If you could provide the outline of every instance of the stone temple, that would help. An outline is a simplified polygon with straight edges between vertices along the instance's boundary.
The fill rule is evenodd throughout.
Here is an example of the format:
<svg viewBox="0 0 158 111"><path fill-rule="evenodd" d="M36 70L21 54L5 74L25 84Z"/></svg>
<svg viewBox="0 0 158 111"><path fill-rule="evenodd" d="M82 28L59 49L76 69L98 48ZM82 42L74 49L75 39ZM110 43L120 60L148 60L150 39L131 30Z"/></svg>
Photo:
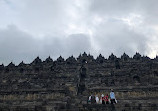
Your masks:
<svg viewBox="0 0 158 111"><path fill-rule="evenodd" d="M76 58L72 56L66 59L66 60L60 56L57 60L52 60L50 56L43 62L38 56L31 64L26 64L23 62L16 66L11 62L8 66L0 65L0 111L158 111L158 57L151 59L145 56L141 56L138 52L132 57L130 57L125 53L119 58L112 54L106 59L100 54L96 59L90 54L83 53ZM111 88L114 90L118 103L113 105L111 104L101 105L103 104L87 104L87 100L88 96L92 94L94 95L109 94Z"/></svg>

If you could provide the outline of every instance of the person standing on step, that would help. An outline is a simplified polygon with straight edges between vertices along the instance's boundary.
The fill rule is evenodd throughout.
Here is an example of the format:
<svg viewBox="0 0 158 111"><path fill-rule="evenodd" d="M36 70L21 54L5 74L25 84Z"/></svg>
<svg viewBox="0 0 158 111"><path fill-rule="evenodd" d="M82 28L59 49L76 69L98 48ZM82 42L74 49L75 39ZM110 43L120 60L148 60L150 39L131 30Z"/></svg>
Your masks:
<svg viewBox="0 0 158 111"><path fill-rule="evenodd" d="M88 105L90 103L91 105L91 99L92 95L91 94L88 98Z"/></svg>
<svg viewBox="0 0 158 111"><path fill-rule="evenodd" d="M93 94L91 97L91 104L95 104L96 103L95 96Z"/></svg>
<svg viewBox="0 0 158 111"><path fill-rule="evenodd" d="M113 90L112 88L110 94L111 104L115 104L116 103L115 99L115 95Z"/></svg>
<svg viewBox="0 0 158 111"><path fill-rule="evenodd" d="M109 104L109 98L108 93L105 98L106 104Z"/></svg>
<svg viewBox="0 0 158 111"><path fill-rule="evenodd" d="M99 104L99 98L97 94L95 98L97 104Z"/></svg>
<svg viewBox="0 0 158 111"><path fill-rule="evenodd" d="M102 99L102 104L105 104L105 98L103 94L101 95Z"/></svg>

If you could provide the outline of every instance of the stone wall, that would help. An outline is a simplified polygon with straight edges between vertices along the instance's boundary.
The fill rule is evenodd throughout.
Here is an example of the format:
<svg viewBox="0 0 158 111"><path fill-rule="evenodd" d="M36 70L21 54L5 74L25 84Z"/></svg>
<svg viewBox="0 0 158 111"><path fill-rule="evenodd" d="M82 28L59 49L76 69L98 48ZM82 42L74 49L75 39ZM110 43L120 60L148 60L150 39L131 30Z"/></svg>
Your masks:
<svg viewBox="0 0 158 111"><path fill-rule="evenodd" d="M66 59L66 60L60 56L57 60L53 60L49 57L43 62L38 56L31 64L26 64L23 62L16 66L11 62L8 66L0 65L0 109L3 110L43 110L41 111L48 110L46 111L71 110L103 110L105 109L111 111L111 110L122 111L134 111L138 110L143 111L154 111L158 110L157 102L158 100L158 57L151 59L147 57L141 56L138 52L132 57L130 57L125 53L119 58L112 54L106 59L100 54L95 60L92 55L84 53L77 58L75 58L72 56ZM92 94L95 95L108 94L110 93L110 89L114 89L118 103L113 106L111 105L91 104L87 104L87 97Z"/></svg>

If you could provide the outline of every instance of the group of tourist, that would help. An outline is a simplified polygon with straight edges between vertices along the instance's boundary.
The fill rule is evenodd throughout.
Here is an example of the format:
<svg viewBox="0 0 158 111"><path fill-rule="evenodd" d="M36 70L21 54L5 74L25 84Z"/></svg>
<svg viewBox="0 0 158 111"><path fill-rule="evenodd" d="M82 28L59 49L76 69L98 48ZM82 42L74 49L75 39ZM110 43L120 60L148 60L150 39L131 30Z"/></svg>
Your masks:
<svg viewBox="0 0 158 111"><path fill-rule="evenodd" d="M116 104L117 102L116 98L115 97L114 91L111 89L110 96L110 98L108 94L104 95L105 94L101 94L100 100L98 96L98 95L93 96L95 95L93 95L89 96L88 101L88 103L93 104L95 103L100 104L107 104L111 103L112 104Z"/></svg>

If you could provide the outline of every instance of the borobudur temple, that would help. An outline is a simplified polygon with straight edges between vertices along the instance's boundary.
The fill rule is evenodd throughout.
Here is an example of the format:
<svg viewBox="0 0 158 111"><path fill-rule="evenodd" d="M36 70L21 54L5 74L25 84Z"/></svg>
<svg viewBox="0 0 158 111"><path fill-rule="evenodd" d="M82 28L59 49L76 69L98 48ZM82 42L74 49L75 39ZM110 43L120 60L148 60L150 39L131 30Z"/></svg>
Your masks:
<svg viewBox="0 0 158 111"><path fill-rule="evenodd" d="M132 57L130 57L125 53L119 58L112 54L106 59L100 54L96 59L91 55L85 53L81 54L76 58L72 56L66 59L60 56L57 60L54 60L50 57L43 61L38 57L34 59L32 63L28 64L22 62L18 65L13 64L12 61L8 66L0 65L0 111L158 111L158 57L152 59L146 56L143 56L137 53ZM110 89L114 90L117 100L117 104L87 104L87 98L91 95L98 95L110 93Z"/></svg>

